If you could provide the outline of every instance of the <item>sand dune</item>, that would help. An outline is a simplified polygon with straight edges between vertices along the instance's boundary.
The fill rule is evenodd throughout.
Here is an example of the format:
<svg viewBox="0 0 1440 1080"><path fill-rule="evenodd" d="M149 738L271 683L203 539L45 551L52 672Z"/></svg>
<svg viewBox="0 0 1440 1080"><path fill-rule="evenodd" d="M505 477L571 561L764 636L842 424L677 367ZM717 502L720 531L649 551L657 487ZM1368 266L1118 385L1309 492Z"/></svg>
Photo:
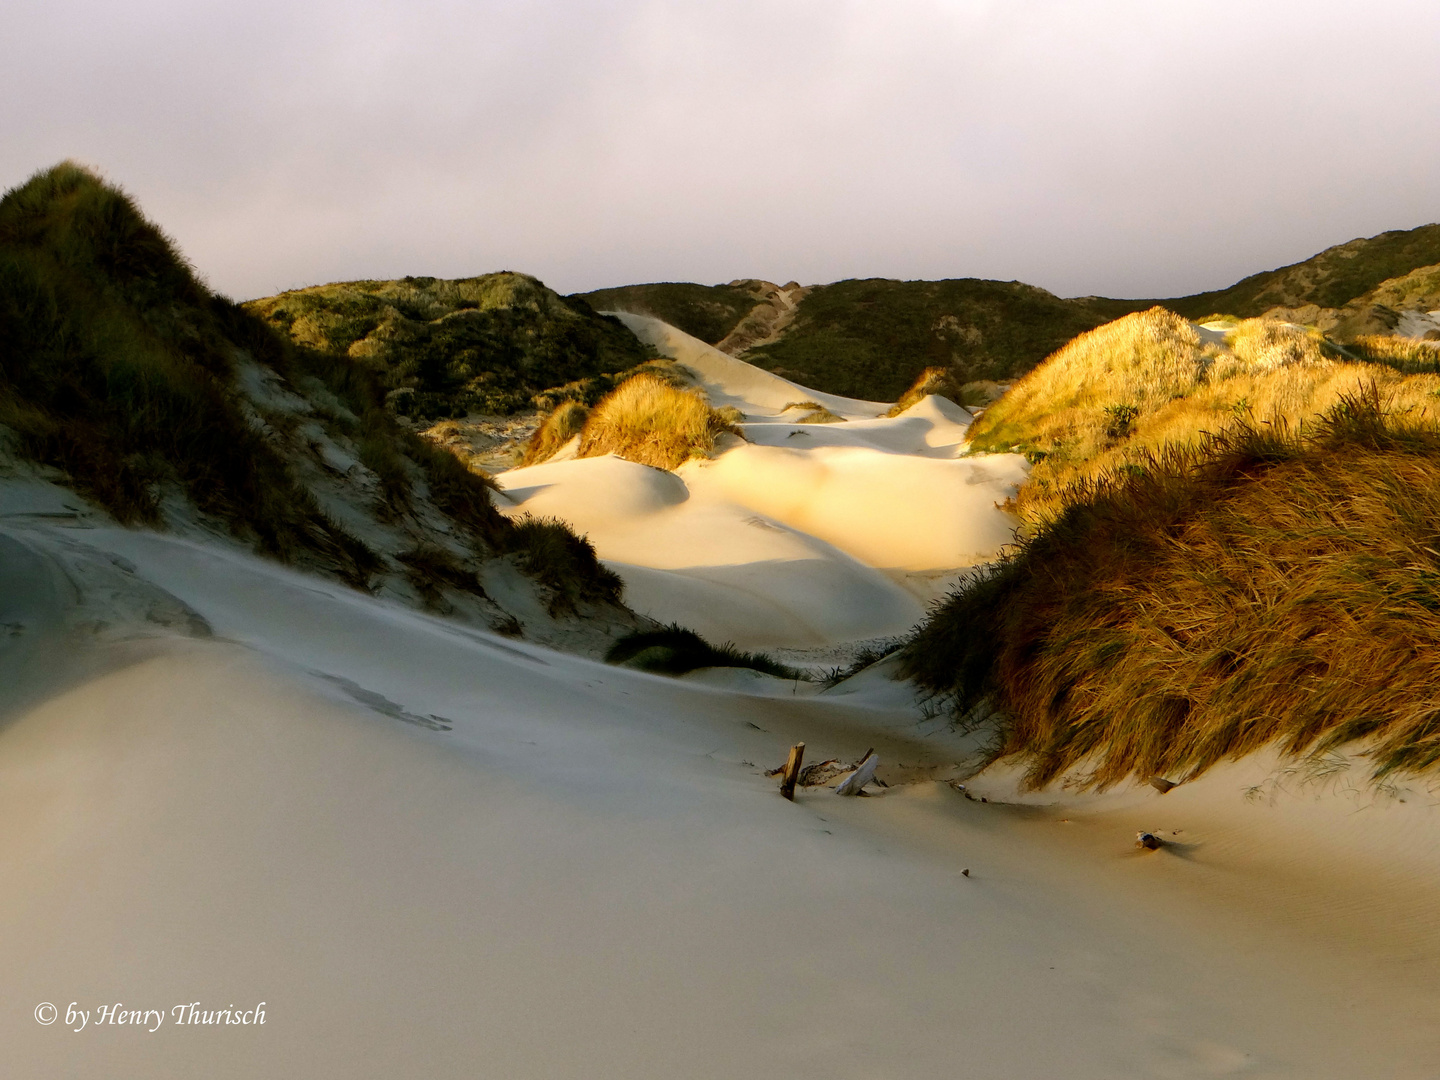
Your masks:
<svg viewBox="0 0 1440 1080"><path fill-rule="evenodd" d="M6 560L100 588L31 592L27 610L49 613L16 636L56 657L44 699L18 705L7 692L0 742L0 961L7 975L0 1024L8 1073L18 1076L716 1077L775 1072L804 1077L1429 1076L1438 949L1411 904L1430 846L1405 853L1422 801L1345 804L1347 828L1328 833L1305 796L1246 802L1251 775L1218 775L1163 797L1146 788L1099 802L1060 796L1006 803L1005 777L987 778L988 805L935 780L967 752L967 741L923 722L890 683L815 697L754 696L612 668L432 619L219 547L118 529L12 529ZM265 1027L66 1030L31 1019L38 1002L165 1009L198 999L207 1007L267 1005ZM799 737L817 760L878 746L891 787L850 801L814 788L789 805L760 772ZM115 597L163 591L214 632L187 638ZM1130 846L1136 828L1184 829L1183 845L1141 856ZM1296 877L1286 848L1302 833L1319 873Z"/></svg>
<svg viewBox="0 0 1440 1080"><path fill-rule="evenodd" d="M715 404L733 404L755 420L742 425L748 444L730 438L712 460L691 460L672 474L610 457L574 460L571 454L498 476L512 512L560 517L590 538L601 557L627 581L627 601L636 611L747 647L814 646L906 633L923 615L924 605L942 593L961 570L989 559L1013 537L1014 521L1001 507L1024 479L1025 463L1018 455L960 458L971 414L942 398L927 397L896 418L884 418L885 405L819 394L730 357L660 322L627 315L625 321L696 374ZM810 399L854 421L807 425L779 418L787 404Z"/></svg>
<svg viewBox="0 0 1440 1080"><path fill-rule="evenodd" d="M814 401L846 419L874 418L882 415L889 407L887 403L865 401L821 393L804 387L728 355L658 319L621 312L608 312L621 320L642 341L656 348L662 355L675 359L693 372L715 406L733 405L750 414L780 415L788 405L801 401Z"/></svg>

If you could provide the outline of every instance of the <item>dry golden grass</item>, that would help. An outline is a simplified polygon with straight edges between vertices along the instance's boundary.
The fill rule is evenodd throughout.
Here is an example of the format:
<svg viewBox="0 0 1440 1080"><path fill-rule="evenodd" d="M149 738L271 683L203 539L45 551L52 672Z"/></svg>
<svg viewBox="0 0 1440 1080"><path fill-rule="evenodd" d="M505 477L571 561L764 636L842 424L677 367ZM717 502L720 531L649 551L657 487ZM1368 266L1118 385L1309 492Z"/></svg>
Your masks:
<svg viewBox="0 0 1440 1080"><path fill-rule="evenodd" d="M1358 337L1348 344L1348 350L1363 359L1390 366L1400 371L1410 373L1440 373L1440 343L1390 336L1374 335Z"/></svg>
<svg viewBox="0 0 1440 1080"><path fill-rule="evenodd" d="M1258 318L1240 321L1226 336L1226 343L1233 356L1221 356L1207 374L1211 382L1241 372L1259 372L1293 364L1320 363L1340 355L1338 350L1317 331L1280 321Z"/></svg>
<svg viewBox="0 0 1440 1080"><path fill-rule="evenodd" d="M1344 361L1340 349L1312 330L1268 319L1225 320L1223 343L1161 308L1124 317L1074 340L1020 382L972 425L970 435L973 448L997 452L1017 448L1031 458L1033 472L1015 501L1027 529L1035 529L1110 475L1146 468L1148 460L1173 448L1197 446L1238 416L1259 425L1304 425L1364 387L1375 386L1391 409L1427 415L1437 410L1435 377L1408 377L1387 359L1384 366Z"/></svg>
<svg viewBox="0 0 1440 1080"><path fill-rule="evenodd" d="M713 450L716 436L725 431L738 432L712 409L700 391L677 388L652 375L644 374L628 379L595 405L581 433L578 457L589 457L613 453L634 462L672 470L691 458L708 456Z"/></svg>
<svg viewBox="0 0 1440 1080"><path fill-rule="evenodd" d="M1223 350L1204 342L1194 327L1181 317L1159 307L1127 316L1078 336L1020 380L972 426L969 437L976 449L1002 451L1015 447L1047 454L1068 451L1072 457L1086 457L1108 440L1106 408L1125 405L1143 414L1176 397L1191 393L1199 384L1208 366Z"/></svg>
<svg viewBox="0 0 1440 1080"><path fill-rule="evenodd" d="M1440 428L1429 418L1385 411L1378 389L1360 395L1342 398L1304 432L1240 420L1199 447L1169 450L1137 471L1113 476L1025 540L1012 555L953 594L906 647L908 670L924 685L952 695L962 712L985 704L1001 713L1001 753L1026 756L1032 786L1063 778L1100 788L1131 776L1188 779L1217 762L1275 743L1291 754L1317 754L1353 742L1372 756L1375 774L1432 769L1440 760Z"/></svg>
<svg viewBox="0 0 1440 1080"><path fill-rule="evenodd" d="M550 458L575 436L580 434L589 416L589 411L581 402L567 401L558 405L542 422L527 442L521 464L527 466L539 463Z"/></svg>

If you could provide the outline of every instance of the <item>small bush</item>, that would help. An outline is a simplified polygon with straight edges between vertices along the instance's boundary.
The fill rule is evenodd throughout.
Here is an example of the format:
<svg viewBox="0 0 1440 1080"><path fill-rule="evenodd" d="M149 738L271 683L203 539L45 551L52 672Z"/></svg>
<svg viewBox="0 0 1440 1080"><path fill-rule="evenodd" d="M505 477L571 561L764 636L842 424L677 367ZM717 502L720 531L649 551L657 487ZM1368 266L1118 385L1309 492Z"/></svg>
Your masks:
<svg viewBox="0 0 1440 1080"><path fill-rule="evenodd" d="M748 668L784 679L801 679L801 673L760 653L744 652L727 643L718 647L710 644L695 632L673 624L660 630L639 632L623 637L612 646L605 658L608 663L627 665L658 674L677 675L708 667L731 667Z"/></svg>
<svg viewBox="0 0 1440 1080"><path fill-rule="evenodd" d="M725 431L735 431L711 408L699 391L676 388L652 374L642 374L625 381L596 405L581 432L580 458L614 453L630 461L671 470L693 457L707 457L713 450L716 436Z"/></svg>
<svg viewBox="0 0 1440 1080"><path fill-rule="evenodd" d="M1127 437L1131 434L1135 420L1139 414L1138 407L1127 404L1113 404L1105 407L1104 412L1106 418L1105 435L1111 439L1122 439Z"/></svg>
<svg viewBox="0 0 1440 1080"><path fill-rule="evenodd" d="M419 594L427 607L437 610L443 608L443 588L447 586L479 596L485 595L476 575L464 567L451 552L433 544L421 543L396 556L406 568L406 578Z"/></svg>

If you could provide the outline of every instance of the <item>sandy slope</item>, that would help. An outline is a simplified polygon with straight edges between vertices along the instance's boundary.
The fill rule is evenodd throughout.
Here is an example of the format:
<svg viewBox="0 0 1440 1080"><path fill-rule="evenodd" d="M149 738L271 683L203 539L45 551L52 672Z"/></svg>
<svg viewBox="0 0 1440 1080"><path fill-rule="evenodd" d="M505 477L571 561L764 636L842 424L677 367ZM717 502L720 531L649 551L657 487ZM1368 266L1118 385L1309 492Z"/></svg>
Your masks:
<svg viewBox="0 0 1440 1080"><path fill-rule="evenodd" d="M500 474L498 481L512 502L510 512L562 518L591 539L599 554L627 581L626 601L639 612L747 647L818 646L905 633L922 618L926 604L944 592L960 571L990 558L1013 537L1014 520L1000 508L1024 478L1025 462L1017 455L960 458L971 414L941 398L927 397L896 418L885 418L886 405L819 394L722 353L657 320L625 314L627 325L692 371L715 404L733 404L753 420L743 425L747 444L732 438L711 461L692 460L672 474L609 457L576 460L564 453L549 462ZM851 421L804 425L782 417L786 404L812 399Z"/></svg>
<svg viewBox="0 0 1440 1080"><path fill-rule="evenodd" d="M1295 795L1249 804L1235 774L1160 797L1147 789L1098 801L1049 797L1050 806L983 804L935 781L892 787L861 801L814 789L789 805L760 773L798 736L815 756L854 755L867 745L908 766L956 761L965 743L920 722L896 686L863 679L853 694L752 698L612 668L451 625L235 553L134 531L11 529L5 564L49 576L14 605L26 625L3 648L27 641L55 658L43 698L0 697L0 965L6 973L0 1023L7 1075L399 1077L1063 1077L1417 1077L1433 1075L1436 962L1432 809L1420 800L1316 804ZM268 1004L266 1027L67 1030L31 1019L40 1001L166 1009L196 999L208 1006ZM182 638L173 619L150 617L160 585L215 636ZM1184 829L1184 847L1140 856L1129 846L1136 827Z"/></svg>

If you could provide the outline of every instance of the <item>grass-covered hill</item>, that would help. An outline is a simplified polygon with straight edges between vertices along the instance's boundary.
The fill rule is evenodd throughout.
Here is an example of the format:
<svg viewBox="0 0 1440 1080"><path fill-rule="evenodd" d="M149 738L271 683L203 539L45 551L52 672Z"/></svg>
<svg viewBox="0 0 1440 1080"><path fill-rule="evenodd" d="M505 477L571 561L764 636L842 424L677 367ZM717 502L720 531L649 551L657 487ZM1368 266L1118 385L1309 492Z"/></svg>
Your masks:
<svg viewBox="0 0 1440 1080"><path fill-rule="evenodd" d="M599 565L590 546L554 522L511 522L494 510L485 480L397 424L385 408L386 386L372 369L319 343L297 345L239 306L205 287L163 233L121 192L83 168L67 163L38 174L0 198L0 458L7 469L33 469L69 486L122 522L207 529L232 536L271 556L340 577L356 586L447 609L458 603L488 624L517 629L516 615L486 596L484 577L506 563L533 581L536 596L554 612L587 602L634 622L618 605L619 580Z"/></svg>
<svg viewBox="0 0 1440 1080"><path fill-rule="evenodd" d="M1246 317L1258 316L1273 308L1300 308L1312 305L1321 308L1341 309L1390 279L1406 275L1417 268L1440 263L1440 224L1432 224L1405 231L1389 231L1370 238L1359 238L1334 246L1302 262L1252 275L1227 288L1174 299L1153 301L1191 319L1217 313Z"/></svg>
<svg viewBox="0 0 1440 1080"><path fill-rule="evenodd" d="M799 301L794 311L777 310L780 288L761 281L738 281L716 286L675 283L629 286L583 294L599 310L617 310L658 317L710 344L728 349L749 362L822 391L873 400L896 400L926 368L945 367L956 385L986 379L1005 379L1024 372L1075 335L1137 307L1141 303L1093 298L1066 300L1024 283L963 279L931 282L864 279L806 288L783 287ZM740 332L748 322L773 334Z"/></svg>
<svg viewBox="0 0 1440 1080"><path fill-rule="evenodd" d="M1440 347L1391 337L1362 337L1343 346L1317 331L1262 317L1199 327L1162 307L1132 314L1079 336L1020 379L974 422L969 433L973 449L990 452L1023 451L1034 467L1016 502L1029 527L1055 516L1068 504L1116 474L1149 469L1155 457L1177 448L1192 448L1237 419L1261 425L1293 428L1308 423L1368 386L1384 393L1389 406L1419 416L1440 416Z"/></svg>
<svg viewBox="0 0 1440 1080"><path fill-rule="evenodd" d="M456 281L415 276L393 281L357 281L304 288L248 303L246 307L299 345L347 356L373 369L407 415L425 419L463 416L470 412L505 414L534 407L533 397L550 388L636 367L650 354L618 320L601 316L581 298L563 298L528 275L504 271Z"/></svg>
<svg viewBox="0 0 1440 1080"><path fill-rule="evenodd" d="M1300 263L1253 275L1227 288L1168 300L1061 298L1024 283L968 279L938 281L852 280L794 290L798 306L779 320L772 318L774 286L750 280L709 287L685 282L634 285L583 294L595 308L656 316L744 359L819 390L874 400L895 400L926 368L944 368L955 385L982 380L1006 381L1027 372L1075 336L1125 314L1160 305L1189 319L1222 313L1248 319L1276 308L1288 309L1342 341L1391 330L1398 310L1440 305L1440 297L1421 298L1424 289L1435 294L1436 264L1440 264L1440 224L1342 243ZM748 319L777 328L768 338L735 333Z"/></svg>

